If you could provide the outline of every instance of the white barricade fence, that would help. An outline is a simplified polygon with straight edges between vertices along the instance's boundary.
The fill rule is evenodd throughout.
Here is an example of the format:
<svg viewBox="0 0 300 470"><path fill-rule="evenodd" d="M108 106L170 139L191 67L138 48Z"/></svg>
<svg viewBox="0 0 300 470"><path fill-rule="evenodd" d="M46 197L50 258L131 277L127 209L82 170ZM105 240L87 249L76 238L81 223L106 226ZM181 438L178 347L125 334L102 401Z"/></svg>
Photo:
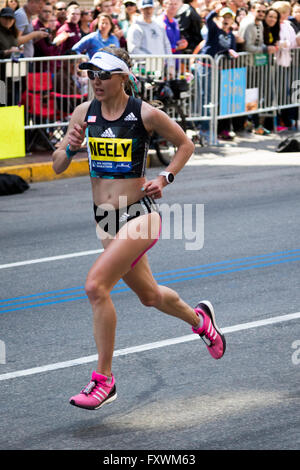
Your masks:
<svg viewBox="0 0 300 470"><path fill-rule="evenodd" d="M273 55L240 53L235 60L221 55L215 59L207 55L184 55L146 56L132 55L133 72L140 82L144 84L145 98L149 100L160 99L155 94L156 88L150 84L169 81L185 81L187 85L185 91L180 93L177 99L179 105L186 117L186 121L210 134L209 143L216 143L218 120L261 113L271 113L274 117L280 109L300 107L300 48L290 51L291 63L289 67L280 66L280 58ZM76 106L84 101L92 98L92 92L86 72L78 69L79 63L88 59L86 55L67 55L69 56L22 58L15 60L0 60L0 105L9 106L23 104L25 111L25 130L60 128L64 131ZM179 118L172 112L169 117Z"/></svg>
<svg viewBox="0 0 300 470"><path fill-rule="evenodd" d="M291 58L290 67L280 65L280 57L273 54L258 54L240 53L236 59L223 56L219 56L216 60L215 92L216 104L215 110L214 129L216 135L218 120L240 116L250 116L254 114L265 114L273 116L275 130L276 128L276 115L280 110L292 108L300 108L300 49L298 48L289 51Z"/></svg>
<svg viewBox="0 0 300 470"><path fill-rule="evenodd" d="M214 61L212 57L205 55L200 56L194 55L177 54L173 55L156 56L154 55L147 57L140 55L132 55L133 65L132 70L136 77L141 81L148 81L149 86L152 80L158 82L184 80L187 84L187 90L180 93L180 103L188 121L190 120L197 121L211 119L209 111L209 107L213 103L214 97L210 90L212 90L210 79L214 70ZM159 99L159 96L153 96L153 89L150 85L146 90L146 97L148 100Z"/></svg>
<svg viewBox="0 0 300 470"><path fill-rule="evenodd" d="M78 70L78 66L81 61L86 60L86 56L76 55L67 55L69 56L47 57L21 58L17 60L8 60L0 61L1 79L2 88L5 89L5 100L0 93L0 101L4 104L9 106L16 105L24 105L25 115L25 130L55 127L68 125L70 116L77 105L88 99L89 93L89 81L86 72Z"/></svg>

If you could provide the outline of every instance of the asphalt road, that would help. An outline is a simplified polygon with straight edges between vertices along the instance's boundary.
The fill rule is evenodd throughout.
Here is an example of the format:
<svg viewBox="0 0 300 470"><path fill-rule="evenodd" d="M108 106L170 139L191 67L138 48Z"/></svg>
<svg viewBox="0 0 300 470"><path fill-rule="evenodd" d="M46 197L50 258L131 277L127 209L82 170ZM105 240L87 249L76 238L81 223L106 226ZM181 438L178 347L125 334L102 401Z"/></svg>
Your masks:
<svg viewBox="0 0 300 470"><path fill-rule="evenodd" d="M97 254L73 255L101 248L95 234L89 179L85 177L35 184L25 194L0 198L1 257L0 266L0 346L0 449L15 450L74 450L120 450L158 449L175 450L300 449L299 416L300 392L300 292L299 285L300 263L300 207L300 165L221 165L213 162L208 165L187 166L165 192L163 203L204 207L204 243L201 249L187 251L185 239L161 239L149 253L152 270L159 281L177 290L183 299L193 305L201 299L209 299L214 304L218 325L226 332L227 352L220 361L214 361L186 324L140 304L136 297L121 284L111 293L118 312L116 352L113 364L119 399L101 410L91 412L70 406L67 400L85 386L95 365L95 349L92 334L92 314L84 290L85 276ZM202 217L186 212L186 226L202 229ZM155 175L158 169L151 169L148 176ZM173 230L181 228L177 218ZM54 258L69 253L69 258Z"/></svg>

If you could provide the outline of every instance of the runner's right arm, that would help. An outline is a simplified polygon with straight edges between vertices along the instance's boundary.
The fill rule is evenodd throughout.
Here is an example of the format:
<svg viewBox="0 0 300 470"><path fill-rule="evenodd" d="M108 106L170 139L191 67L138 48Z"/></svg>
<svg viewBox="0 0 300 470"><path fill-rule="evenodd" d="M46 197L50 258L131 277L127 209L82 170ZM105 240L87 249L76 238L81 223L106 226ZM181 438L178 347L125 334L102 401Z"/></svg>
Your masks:
<svg viewBox="0 0 300 470"><path fill-rule="evenodd" d="M73 151L79 150L81 146L85 136L85 131L87 124L84 120L87 110L89 106L90 102L85 102L75 108L70 121L67 132L62 141L61 141L57 150L55 150L52 156L53 160L53 169L56 174L60 174L68 168L71 162L72 158L68 158L66 151L67 146L69 145L70 150Z"/></svg>

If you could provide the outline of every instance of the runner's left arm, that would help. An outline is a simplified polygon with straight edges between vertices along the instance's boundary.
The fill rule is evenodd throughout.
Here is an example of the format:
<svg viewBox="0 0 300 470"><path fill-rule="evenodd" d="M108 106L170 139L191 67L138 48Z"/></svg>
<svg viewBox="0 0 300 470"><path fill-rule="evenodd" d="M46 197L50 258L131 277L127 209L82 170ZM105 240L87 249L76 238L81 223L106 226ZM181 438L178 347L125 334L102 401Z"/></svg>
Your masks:
<svg viewBox="0 0 300 470"><path fill-rule="evenodd" d="M173 120L167 116L164 112L145 103L142 103L142 117L145 128L149 132L157 132L162 137L171 142L177 149L177 150L171 162L165 169L165 171L173 173L175 176L183 168L193 153L195 148L193 143L186 135L180 126ZM144 189L147 195L157 198L162 197L162 188L167 185L165 177L159 175L154 179L149 181L144 184Z"/></svg>

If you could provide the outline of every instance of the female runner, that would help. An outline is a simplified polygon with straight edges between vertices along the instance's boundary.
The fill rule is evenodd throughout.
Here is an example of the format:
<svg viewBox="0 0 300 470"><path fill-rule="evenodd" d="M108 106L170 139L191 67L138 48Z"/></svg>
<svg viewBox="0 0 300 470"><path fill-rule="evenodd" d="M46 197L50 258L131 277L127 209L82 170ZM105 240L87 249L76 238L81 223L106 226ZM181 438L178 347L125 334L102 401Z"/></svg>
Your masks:
<svg viewBox="0 0 300 470"><path fill-rule="evenodd" d="M104 250L89 271L85 287L93 312L94 337L98 353L98 363L90 382L81 392L70 399L72 405L93 410L113 401L117 396L112 367L117 316L110 294L112 289L121 278L134 291L145 306L155 307L161 311L179 318L191 325L193 331L203 339L212 357L219 359L224 355L226 345L224 337L216 325L214 311L210 302L202 301L194 308L190 307L172 289L157 284L152 274L146 253L160 237L161 219L153 198L161 198L164 187L173 181L175 175L181 170L192 154L194 147L180 127L164 113L148 104L127 94L125 88L129 81L130 69L130 58L124 49L108 46L96 53L89 62L81 64L80 68L86 68L94 93L94 99L75 108L66 134L60 146L53 154L53 168L56 173L61 173L68 167L73 156L79 149L86 135L88 150L91 182L97 231L101 237ZM165 171L154 179L147 181L145 177L145 165L151 133L156 131L177 147L175 156Z"/></svg>

